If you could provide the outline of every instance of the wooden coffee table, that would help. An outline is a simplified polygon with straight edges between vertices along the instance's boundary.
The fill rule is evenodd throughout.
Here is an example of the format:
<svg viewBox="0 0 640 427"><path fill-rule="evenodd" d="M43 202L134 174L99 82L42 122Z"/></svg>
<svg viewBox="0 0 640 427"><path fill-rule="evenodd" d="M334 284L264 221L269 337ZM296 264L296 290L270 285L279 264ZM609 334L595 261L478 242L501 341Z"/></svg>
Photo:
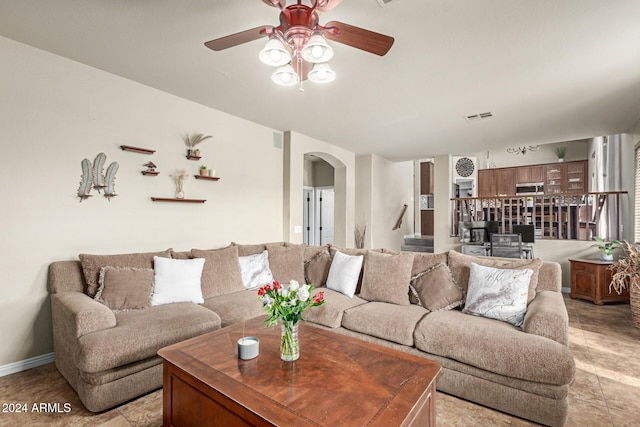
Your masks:
<svg viewBox="0 0 640 427"><path fill-rule="evenodd" d="M441 368L436 362L301 323L299 328L301 356L296 362L281 362L279 350L281 328L264 328L265 316L245 321L244 330L245 336L258 336L260 340L260 352L257 358L245 361L237 358L237 340L242 337L243 325L239 323L162 349L157 353L163 358L163 425L180 427L197 426L338 426L435 426L436 378Z"/></svg>

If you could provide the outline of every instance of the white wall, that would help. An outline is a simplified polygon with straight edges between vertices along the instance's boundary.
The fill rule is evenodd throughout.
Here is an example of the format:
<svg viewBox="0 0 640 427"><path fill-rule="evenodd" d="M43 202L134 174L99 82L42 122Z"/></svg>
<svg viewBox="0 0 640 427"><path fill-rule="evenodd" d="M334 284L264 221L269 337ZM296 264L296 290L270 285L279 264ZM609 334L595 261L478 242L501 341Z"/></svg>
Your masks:
<svg viewBox="0 0 640 427"><path fill-rule="evenodd" d="M588 159L588 140L573 141L554 143L540 145L538 150L534 151L529 151L525 154L512 154L507 152L506 148L501 150L493 150L472 154L478 158L479 165L479 169L524 166L538 164L552 163L557 161L557 157L554 151L556 147L563 146L567 148L565 161L580 160Z"/></svg>
<svg viewBox="0 0 640 427"><path fill-rule="evenodd" d="M47 268L51 261L73 259L81 252L98 254L161 250L172 247L178 250L219 247L233 241L250 243L281 240L283 236L283 150L273 147L273 130L4 38L0 38L0 116L2 133L0 147L2 209L0 215L0 335L0 366L52 352L51 318L47 282ZM184 133L206 133L214 136L201 144L202 163L216 170L221 179L217 182L187 179L185 191L187 197L208 199L204 204L152 203L150 196L173 197L174 186L169 174L179 168L186 168L192 176L201 164L185 159L186 149L181 137ZM105 152L108 162L117 161L120 167L116 180L117 196L110 201L96 194L80 204L76 195L81 174L80 163L85 156L92 161L99 152ZM122 143L157 150L153 156L124 152L118 148ZM142 176L143 164L150 160L157 164L160 175L154 178Z"/></svg>
<svg viewBox="0 0 640 427"><path fill-rule="evenodd" d="M367 233L365 237L365 248L385 248L393 250L400 250L403 243L404 236L414 233L413 189L414 171L413 161L401 162L392 162L380 156L370 154L356 157L356 223L367 225ZM396 230L392 230L400 215L404 204L408 206L400 228Z"/></svg>
<svg viewBox="0 0 640 427"><path fill-rule="evenodd" d="M339 246L353 247L354 243L353 233L354 225L355 173L355 155L351 152L293 131L287 131L284 135L284 167L283 236L285 240L295 243L303 243L302 229L303 221L303 188L304 154L312 154L323 159L334 167L335 205L334 243ZM301 232L296 232L298 226Z"/></svg>

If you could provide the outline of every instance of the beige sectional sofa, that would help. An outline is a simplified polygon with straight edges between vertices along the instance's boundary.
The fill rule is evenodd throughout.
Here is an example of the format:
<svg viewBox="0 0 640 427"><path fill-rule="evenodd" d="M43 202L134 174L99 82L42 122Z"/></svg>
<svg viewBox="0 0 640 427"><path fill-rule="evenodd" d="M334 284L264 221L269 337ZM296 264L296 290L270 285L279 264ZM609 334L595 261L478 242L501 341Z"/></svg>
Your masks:
<svg viewBox="0 0 640 427"><path fill-rule="evenodd" d="M284 283L293 280L312 283L325 294L326 304L305 311L305 320L316 326L438 361L444 367L437 381L438 390L545 425L560 426L566 422L568 388L574 377L575 365L568 347L568 317L561 293L561 271L558 263L538 261L523 325L519 327L498 320L467 314L454 304L429 311L409 288L421 277L444 263L463 295L468 285L470 262L505 268L530 268L529 261L469 257L455 252L437 254L399 253L382 250L372 251L273 243L253 245L233 245L219 250L182 252L168 250L161 253L111 256L84 255L80 261L59 261L50 265L50 279L56 365L90 411L99 412L162 387L162 364L156 353L162 347L263 313L256 291L238 289L237 258L267 251L273 278ZM113 311L90 296L96 292L96 271L105 266L148 268L153 266L153 255L186 260L196 254L206 259L202 279L204 304L184 302L153 306L137 310ZM355 297L325 287L333 257L337 250L349 255L363 255L364 262ZM406 265L396 276L388 265Z"/></svg>

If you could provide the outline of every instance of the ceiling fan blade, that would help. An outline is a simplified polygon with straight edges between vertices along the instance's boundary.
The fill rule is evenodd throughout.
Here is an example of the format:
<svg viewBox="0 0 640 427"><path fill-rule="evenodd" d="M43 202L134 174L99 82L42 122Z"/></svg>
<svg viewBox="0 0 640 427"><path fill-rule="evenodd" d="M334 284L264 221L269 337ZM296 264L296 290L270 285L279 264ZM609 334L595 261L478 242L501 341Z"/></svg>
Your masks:
<svg viewBox="0 0 640 427"><path fill-rule="evenodd" d="M219 51L242 44L258 39L267 35L273 31L273 27L269 26L262 26L230 35L206 42L205 46L215 51Z"/></svg>
<svg viewBox="0 0 640 427"><path fill-rule="evenodd" d="M265 3L270 6L277 7L281 9L284 9L282 8L286 7L286 0L261 0Z"/></svg>
<svg viewBox="0 0 640 427"><path fill-rule="evenodd" d="M342 0L318 0L318 5L315 10L326 12L332 9L342 2ZM262 1L266 1L268 0L264 0Z"/></svg>
<svg viewBox="0 0 640 427"><path fill-rule="evenodd" d="M359 49L381 56L384 56L390 49L394 42L394 38L392 37L336 21L331 21L324 26L328 29L324 33L325 38ZM331 27L339 31L331 31Z"/></svg>

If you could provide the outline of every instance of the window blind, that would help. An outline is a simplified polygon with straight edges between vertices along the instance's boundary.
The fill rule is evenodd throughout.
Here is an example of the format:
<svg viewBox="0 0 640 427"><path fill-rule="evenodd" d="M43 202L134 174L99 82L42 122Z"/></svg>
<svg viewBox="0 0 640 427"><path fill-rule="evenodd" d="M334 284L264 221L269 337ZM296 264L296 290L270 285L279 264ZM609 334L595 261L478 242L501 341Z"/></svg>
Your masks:
<svg viewBox="0 0 640 427"><path fill-rule="evenodd" d="M634 204L634 241L639 244L640 240L640 145L636 145L635 149L634 186L635 199Z"/></svg>

